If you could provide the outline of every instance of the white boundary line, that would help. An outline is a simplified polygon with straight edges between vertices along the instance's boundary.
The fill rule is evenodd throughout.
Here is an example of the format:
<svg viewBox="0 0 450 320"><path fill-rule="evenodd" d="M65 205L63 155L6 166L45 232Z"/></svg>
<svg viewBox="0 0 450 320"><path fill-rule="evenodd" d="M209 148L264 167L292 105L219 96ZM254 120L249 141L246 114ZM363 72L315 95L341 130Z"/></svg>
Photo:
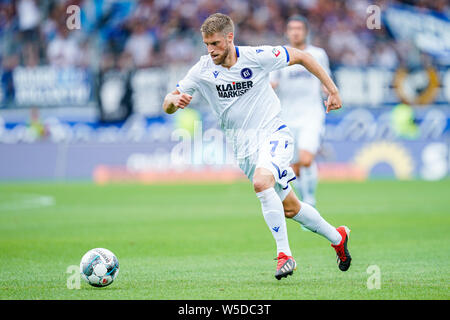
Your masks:
<svg viewBox="0 0 450 320"><path fill-rule="evenodd" d="M56 204L55 197L47 195L31 194L13 193L14 194L9 194L5 197L0 195L0 211L13 211L27 209L32 209L44 207L52 206Z"/></svg>

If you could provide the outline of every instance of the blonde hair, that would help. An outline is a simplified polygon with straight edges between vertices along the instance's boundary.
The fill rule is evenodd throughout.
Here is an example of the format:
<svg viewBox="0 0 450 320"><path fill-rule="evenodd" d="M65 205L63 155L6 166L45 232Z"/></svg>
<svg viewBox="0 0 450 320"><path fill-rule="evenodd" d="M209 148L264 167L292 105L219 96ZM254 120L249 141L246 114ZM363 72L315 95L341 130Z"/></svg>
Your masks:
<svg viewBox="0 0 450 320"><path fill-rule="evenodd" d="M226 36L230 32L234 33L234 24L231 18L224 14L216 13L209 16L203 23L200 29L201 32L207 35L211 35L219 32Z"/></svg>

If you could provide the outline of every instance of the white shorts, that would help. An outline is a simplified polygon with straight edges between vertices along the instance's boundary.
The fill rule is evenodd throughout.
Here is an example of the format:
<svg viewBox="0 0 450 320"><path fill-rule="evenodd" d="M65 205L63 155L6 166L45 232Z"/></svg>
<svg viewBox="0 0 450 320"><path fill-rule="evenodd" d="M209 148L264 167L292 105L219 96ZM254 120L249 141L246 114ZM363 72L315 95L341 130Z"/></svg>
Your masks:
<svg viewBox="0 0 450 320"><path fill-rule="evenodd" d="M272 172L276 182L274 187L281 200L283 201L289 193L291 189L289 183L297 178L296 177L290 165L294 151L294 140L290 131L287 126L283 125L268 137L260 147L258 151L247 157L239 160L239 165L248 178L253 182L253 176L256 168L265 168Z"/></svg>
<svg viewBox="0 0 450 320"><path fill-rule="evenodd" d="M323 121L319 120L315 120L307 123L302 123L298 125L289 127L293 135L295 144L295 152L293 158L293 162L295 163L299 161L299 151L304 150L309 152L315 155L319 151L325 131L325 126Z"/></svg>

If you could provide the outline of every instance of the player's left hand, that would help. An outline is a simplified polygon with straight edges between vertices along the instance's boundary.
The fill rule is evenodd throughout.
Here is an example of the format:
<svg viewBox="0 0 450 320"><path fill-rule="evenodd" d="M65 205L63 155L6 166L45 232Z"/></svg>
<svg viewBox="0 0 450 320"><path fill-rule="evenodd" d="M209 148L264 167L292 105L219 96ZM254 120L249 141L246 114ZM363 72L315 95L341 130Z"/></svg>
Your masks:
<svg viewBox="0 0 450 320"><path fill-rule="evenodd" d="M329 113L329 111L334 110L340 109L342 106L341 97L340 99L339 93L330 93L328 97L327 101L324 101L326 108L326 113Z"/></svg>

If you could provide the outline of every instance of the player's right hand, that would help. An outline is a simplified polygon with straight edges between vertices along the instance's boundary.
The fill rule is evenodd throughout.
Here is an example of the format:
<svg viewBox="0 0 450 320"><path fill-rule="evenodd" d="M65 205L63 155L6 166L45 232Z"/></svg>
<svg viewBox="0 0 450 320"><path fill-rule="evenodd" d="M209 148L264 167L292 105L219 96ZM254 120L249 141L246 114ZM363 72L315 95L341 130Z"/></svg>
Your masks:
<svg viewBox="0 0 450 320"><path fill-rule="evenodd" d="M191 101L192 100L192 96L188 94L184 93L180 93L182 94L177 95L173 104L178 108L184 109Z"/></svg>
<svg viewBox="0 0 450 320"><path fill-rule="evenodd" d="M342 106L341 98L340 97L338 93L330 93L328 96L328 97L327 101L324 101L324 103L326 107L326 113L330 113L328 112L332 110L337 110L341 108Z"/></svg>

